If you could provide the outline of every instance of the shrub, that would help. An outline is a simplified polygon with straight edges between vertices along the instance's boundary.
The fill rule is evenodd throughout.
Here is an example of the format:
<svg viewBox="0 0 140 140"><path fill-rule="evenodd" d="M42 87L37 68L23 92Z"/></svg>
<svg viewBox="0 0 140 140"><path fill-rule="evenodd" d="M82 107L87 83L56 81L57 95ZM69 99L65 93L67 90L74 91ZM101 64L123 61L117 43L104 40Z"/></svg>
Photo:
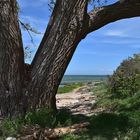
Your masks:
<svg viewBox="0 0 140 140"><path fill-rule="evenodd" d="M123 98L130 96L132 97L140 88L140 54L136 54L132 57L127 58L129 59L124 60L113 74L110 78L109 76L108 84L109 88L108 89L108 93L109 91L112 95L112 97Z"/></svg>

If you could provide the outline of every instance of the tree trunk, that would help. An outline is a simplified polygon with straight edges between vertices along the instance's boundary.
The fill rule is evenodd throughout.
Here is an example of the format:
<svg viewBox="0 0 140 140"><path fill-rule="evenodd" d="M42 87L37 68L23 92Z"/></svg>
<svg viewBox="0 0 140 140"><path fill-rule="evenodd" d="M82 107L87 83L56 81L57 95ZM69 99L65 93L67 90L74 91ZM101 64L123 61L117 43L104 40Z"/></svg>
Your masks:
<svg viewBox="0 0 140 140"><path fill-rule="evenodd" d="M140 1L138 0L133 3L126 1L122 3L118 2L114 4L107 6L97 8L87 14L87 8L88 0L57 0L47 29L38 50L32 63L31 81L27 91L29 95L30 93L29 102L33 111L37 108L46 106L51 109L56 110L56 101L55 97L59 85L66 69L79 42L89 33L96 30L109 23L120 19L138 16L140 15ZM133 8L133 12L131 11Z"/></svg>
<svg viewBox="0 0 140 140"><path fill-rule="evenodd" d="M32 70L30 76L30 71L24 71L24 58L23 49L20 30L18 22L18 16L16 0L0 0L0 116L9 117L17 115L24 113L24 110L31 109L35 110L40 107L44 107L45 106L51 109L56 110L56 102L55 97L59 85L66 69L79 42L89 33L96 30L109 23L120 19L132 17L140 16L140 1L136 0L132 3L126 0L122 3L118 2L114 4L107 6L97 8L87 14L87 8L88 0L56 0L56 4L49 23L48 27L41 43L33 61L31 66ZM31 67L26 65L27 69ZM28 78L29 82L25 82ZM26 74L24 79L24 73ZM27 76L29 73L29 77Z"/></svg>
<svg viewBox="0 0 140 140"><path fill-rule="evenodd" d="M22 108L22 101L21 103L22 93L24 70L24 58L22 44L21 35L19 26L18 21L18 16L17 5L16 0L0 0L0 116L5 117L9 117L14 116L21 113L22 111L21 106Z"/></svg>
<svg viewBox="0 0 140 140"><path fill-rule="evenodd" d="M32 105L31 105L33 109L40 108L38 107L46 106L51 109L56 110L56 106L55 97L59 85L66 69L80 40L84 37L83 28L85 23L84 18L86 16L87 10L87 0L58 0L55 7L51 18L47 29L45 34L38 51L32 63L33 70L32 71L32 76L31 74L32 79L28 89L31 89L27 92L31 93L31 95L30 99L32 100L33 99Z"/></svg>

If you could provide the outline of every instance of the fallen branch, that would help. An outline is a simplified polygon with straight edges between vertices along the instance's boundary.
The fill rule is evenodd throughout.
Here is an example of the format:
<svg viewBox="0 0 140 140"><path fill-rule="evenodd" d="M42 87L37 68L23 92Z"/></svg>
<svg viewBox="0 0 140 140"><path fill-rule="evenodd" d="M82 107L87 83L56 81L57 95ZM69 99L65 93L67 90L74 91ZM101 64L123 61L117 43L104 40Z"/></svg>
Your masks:
<svg viewBox="0 0 140 140"><path fill-rule="evenodd" d="M83 123L75 124L67 127L63 127L51 129L48 128L42 129L38 127L25 126L24 130L25 128L25 130L22 131L22 136L20 136L16 139L19 140L53 140L51 139L55 140L62 136L63 135L70 133L78 133L82 131L86 131L88 129L85 127L89 126L89 122L85 122Z"/></svg>

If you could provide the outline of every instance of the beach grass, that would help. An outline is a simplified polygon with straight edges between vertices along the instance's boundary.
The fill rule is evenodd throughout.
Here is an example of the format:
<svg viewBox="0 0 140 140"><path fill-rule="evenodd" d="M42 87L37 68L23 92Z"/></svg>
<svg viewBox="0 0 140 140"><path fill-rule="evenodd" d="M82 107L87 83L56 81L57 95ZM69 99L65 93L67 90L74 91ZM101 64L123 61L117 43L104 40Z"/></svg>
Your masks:
<svg viewBox="0 0 140 140"><path fill-rule="evenodd" d="M59 87L58 92L60 94L68 93L73 91L73 90L78 88L84 86L84 83L71 83L73 84L69 84L62 87Z"/></svg>

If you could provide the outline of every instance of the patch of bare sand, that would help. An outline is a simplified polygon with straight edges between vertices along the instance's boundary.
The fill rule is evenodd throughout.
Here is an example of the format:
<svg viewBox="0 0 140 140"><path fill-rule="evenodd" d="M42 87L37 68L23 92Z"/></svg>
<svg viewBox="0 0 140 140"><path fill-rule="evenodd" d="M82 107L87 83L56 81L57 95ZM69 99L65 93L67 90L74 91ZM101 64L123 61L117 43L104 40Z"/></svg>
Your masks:
<svg viewBox="0 0 140 140"><path fill-rule="evenodd" d="M64 108L70 109L73 114L82 114L88 116L93 115L94 113L92 109L91 108L93 104L94 102L95 104L95 97L91 91L90 89L93 88L94 85L93 84L91 85L86 85L82 87L76 89L69 93L61 94L57 94L56 97L56 102L57 106L59 109Z"/></svg>

